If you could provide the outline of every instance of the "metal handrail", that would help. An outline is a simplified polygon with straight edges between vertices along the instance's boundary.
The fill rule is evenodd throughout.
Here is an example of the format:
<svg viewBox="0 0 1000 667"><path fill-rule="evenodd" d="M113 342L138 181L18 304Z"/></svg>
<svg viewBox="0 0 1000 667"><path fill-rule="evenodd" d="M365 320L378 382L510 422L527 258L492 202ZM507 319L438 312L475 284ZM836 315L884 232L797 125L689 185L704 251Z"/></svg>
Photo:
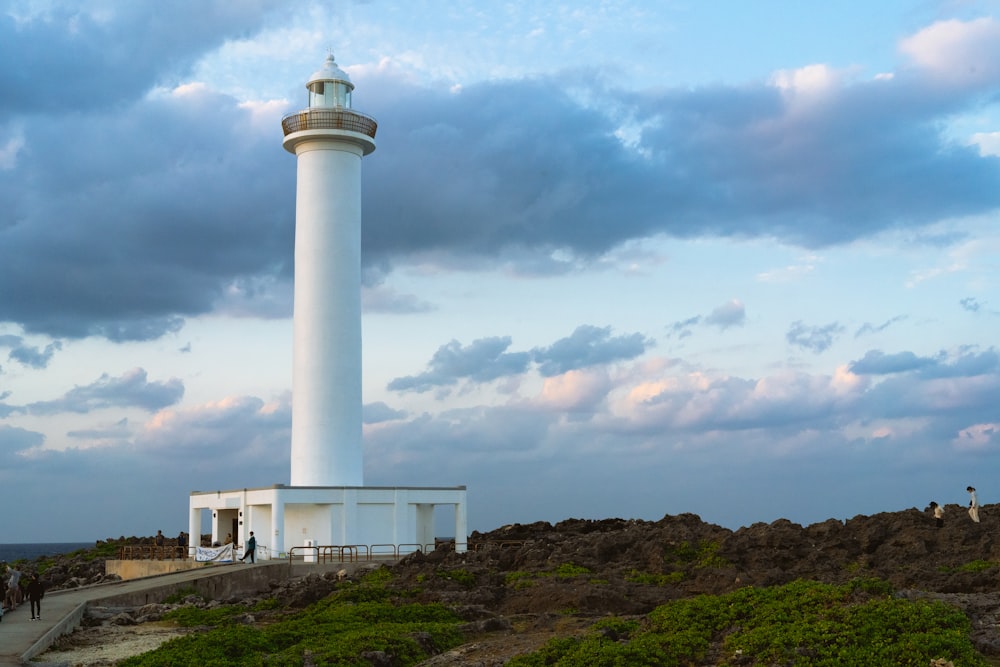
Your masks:
<svg viewBox="0 0 1000 667"><path fill-rule="evenodd" d="M370 561L379 556L396 558L419 551L427 553L446 545L453 549L454 541L431 544L407 543L402 544L342 545L333 545L293 546L288 553L289 562L306 550L313 550L316 555L316 562L352 562L362 560ZM116 553L120 560L169 560L190 558L195 547L139 545L120 545ZM471 540L466 543L469 551L478 551L491 547L502 549L513 548L520 548L528 544L530 540ZM269 551L267 545L257 544L257 552L262 555Z"/></svg>
<svg viewBox="0 0 1000 667"><path fill-rule="evenodd" d="M396 558L398 555L398 549L396 544L375 544L370 546L369 550L370 558L376 556L376 549L380 549L379 553ZM390 548L388 553L386 553L381 550L386 547Z"/></svg>
<svg viewBox="0 0 1000 667"><path fill-rule="evenodd" d="M285 136L299 131L319 129L334 129L352 131L374 138L377 130L377 123L374 118L350 109L308 109L288 114L282 118L282 128Z"/></svg>

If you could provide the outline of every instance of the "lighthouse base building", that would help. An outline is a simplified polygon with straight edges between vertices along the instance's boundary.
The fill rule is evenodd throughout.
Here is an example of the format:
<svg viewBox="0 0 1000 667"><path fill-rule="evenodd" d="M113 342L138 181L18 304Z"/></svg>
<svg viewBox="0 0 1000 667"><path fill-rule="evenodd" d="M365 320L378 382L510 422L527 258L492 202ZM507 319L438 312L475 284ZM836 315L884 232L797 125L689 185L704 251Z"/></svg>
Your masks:
<svg viewBox="0 0 1000 667"><path fill-rule="evenodd" d="M290 485L220 491L195 491L190 494L189 533L194 547L208 531L214 544L230 533L238 545L244 545L252 530L260 558L291 554L299 546L307 557L314 547L337 547L358 556L426 550L435 546L435 510L444 507L453 515L453 529L438 537L454 538L456 552L467 549L466 487L368 487L363 482L361 336L361 159L375 150L376 120L351 108L354 85L329 54L323 67L308 80L309 107L282 118L283 147L297 159L295 234L294 318L291 465ZM210 515L211 527L203 524Z"/></svg>
<svg viewBox="0 0 1000 667"><path fill-rule="evenodd" d="M335 547L338 552L364 557L432 550L438 537L454 538L456 552L467 551L466 490L465 486L453 487L294 487L277 484L270 487L220 491L195 491L190 494L189 534L194 537L210 533L212 543L220 541L225 534L232 534L237 544L243 545L252 530L258 545L257 557L261 559L285 557L297 546L305 559L316 553L307 547ZM435 535L435 509L454 516L454 534ZM211 511L210 525L203 525L203 519Z"/></svg>

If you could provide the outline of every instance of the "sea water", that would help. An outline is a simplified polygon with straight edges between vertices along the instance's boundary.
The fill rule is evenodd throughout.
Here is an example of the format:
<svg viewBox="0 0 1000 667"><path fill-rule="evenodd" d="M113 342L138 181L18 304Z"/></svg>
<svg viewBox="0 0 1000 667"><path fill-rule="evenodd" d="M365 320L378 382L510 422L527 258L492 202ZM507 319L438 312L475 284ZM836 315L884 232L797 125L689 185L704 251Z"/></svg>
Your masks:
<svg viewBox="0 0 1000 667"><path fill-rule="evenodd" d="M11 563L20 559L33 560L39 557L66 554L82 549L90 549L95 547L95 542L85 543L32 543L10 544L0 544L0 562Z"/></svg>

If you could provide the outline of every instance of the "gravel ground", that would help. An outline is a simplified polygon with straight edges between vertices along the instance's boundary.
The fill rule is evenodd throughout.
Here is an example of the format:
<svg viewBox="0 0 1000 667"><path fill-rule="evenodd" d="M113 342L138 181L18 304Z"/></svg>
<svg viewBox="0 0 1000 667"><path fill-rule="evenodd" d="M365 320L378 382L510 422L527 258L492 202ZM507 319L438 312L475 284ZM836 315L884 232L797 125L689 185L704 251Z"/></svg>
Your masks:
<svg viewBox="0 0 1000 667"><path fill-rule="evenodd" d="M57 641L50 649L37 657L35 662L72 667L91 667L115 665L118 661L156 649L167 640L187 634L190 630L178 628L170 624L159 622L153 622L132 626L100 626L88 628L81 628Z"/></svg>

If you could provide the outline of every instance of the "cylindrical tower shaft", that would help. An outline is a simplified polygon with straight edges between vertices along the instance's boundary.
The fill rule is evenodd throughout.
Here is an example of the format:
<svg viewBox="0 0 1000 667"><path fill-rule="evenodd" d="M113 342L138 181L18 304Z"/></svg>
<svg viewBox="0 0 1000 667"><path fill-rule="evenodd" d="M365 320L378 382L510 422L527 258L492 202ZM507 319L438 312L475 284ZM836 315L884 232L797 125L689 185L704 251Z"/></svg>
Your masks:
<svg viewBox="0 0 1000 667"><path fill-rule="evenodd" d="M361 314L360 297L360 190L361 150L356 145L338 141L322 140L299 144L296 212L291 480L292 486L330 486L363 485L361 432L362 424Z"/></svg>
<svg viewBox="0 0 1000 667"><path fill-rule="evenodd" d="M361 158L374 150L375 120L349 109L352 85L330 56L323 70L314 74L307 85L310 91L310 108L283 118L284 147L297 156L291 474L291 486L363 486L361 328L360 281L361 267Z"/></svg>

